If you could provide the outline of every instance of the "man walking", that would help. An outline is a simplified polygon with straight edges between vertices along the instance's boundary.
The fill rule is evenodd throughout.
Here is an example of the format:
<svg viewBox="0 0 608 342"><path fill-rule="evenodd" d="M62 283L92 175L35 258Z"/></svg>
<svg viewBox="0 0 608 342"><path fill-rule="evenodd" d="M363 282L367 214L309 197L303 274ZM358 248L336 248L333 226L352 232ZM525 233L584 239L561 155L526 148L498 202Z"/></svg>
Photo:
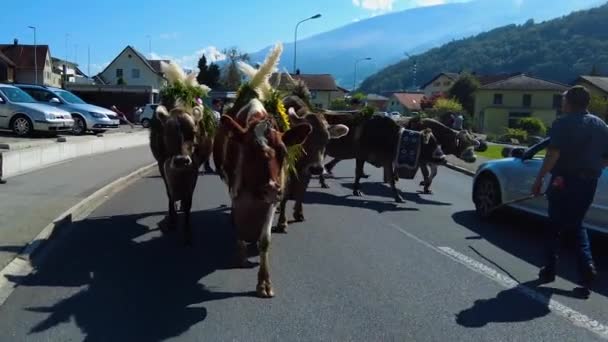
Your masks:
<svg viewBox="0 0 608 342"><path fill-rule="evenodd" d="M578 266L581 283L587 290L598 273L593 261L590 244L586 229L581 224L594 198L599 177L608 161L608 126L600 119L587 111L590 100L590 94L584 87L576 86L564 93L562 108L565 115L555 121L550 133L550 142L543 165L532 188L533 195L540 195L543 182L546 175L551 173L551 181L547 190L548 210L551 225L546 247L545 263L539 274L539 280L545 283L555 281L561 234L569 230L574 232L577 240Z"/></svg>
<svg viewBox="0 0 608 342"><path fill-rule="evenodd" d="M133 123L132 123L127 119L125 114L118 109L115 105L112 105L111 110L116 113L118 117L120 122L123 122L128 124L128 126L129 124L132 130L134 127Z"/></svg>

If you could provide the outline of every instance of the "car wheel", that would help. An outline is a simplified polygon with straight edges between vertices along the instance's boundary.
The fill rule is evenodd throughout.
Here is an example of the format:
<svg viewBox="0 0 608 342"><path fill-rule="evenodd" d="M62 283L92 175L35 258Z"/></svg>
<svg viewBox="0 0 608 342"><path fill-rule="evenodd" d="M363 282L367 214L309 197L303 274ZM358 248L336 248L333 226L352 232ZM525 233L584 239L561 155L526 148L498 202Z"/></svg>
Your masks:
<svg viewBox="0 0 608 342"><path fill-rule="evenodd" d="M74 124L73 129L73 133L76 135L81 135L85 133L86 131L86 123L82 117L78 116L73 116Z"/></svg>
<svg viewBox="0 0 608 342"><path fill-rule="evenodd" d="M21 137L30 136L33 132L33 126L31 120L27 116L23 115L17 115L12 119L10 127L15 134Z"/></svg>
<svg viewBox="0 0 608 342"><path fill-rule="evenodd" d="M148 119L142 119L141 122L142 127L145 128L149 128L150 126L150 120Z"/></svg>
<svg viewBox="0 0 608 342"><path fill-rule="evenodd" d="M489 218L495 214L496 212L495 208L499 206L502 202L499 184L494 176L487 174L478 178L474 186L474 193L473 198L477 214L483 218Z"/></svg>

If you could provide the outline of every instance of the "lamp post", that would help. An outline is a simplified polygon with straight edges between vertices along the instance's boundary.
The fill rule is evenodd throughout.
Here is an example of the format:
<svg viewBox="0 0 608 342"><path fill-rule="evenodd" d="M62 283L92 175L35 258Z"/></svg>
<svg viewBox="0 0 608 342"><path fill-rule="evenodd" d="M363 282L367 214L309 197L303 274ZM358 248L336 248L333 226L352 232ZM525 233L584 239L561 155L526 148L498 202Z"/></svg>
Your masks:
<svg viewBox="0 0 608 342"><path fill-rule="evenodd" d="M414 88L411 90L416 90L416 83L417 65L417 61L414 57L413 61L414 64L413 69L413 82L412 87ZM412 59L413 58L409 53L405 52L405 55L410 59Z"/></svg>
<svg viewBox="0 0 608 342"><path fill-rule="evenodd" d="M356 90L357 72L357 66L359 62L364 61L369 61L373 59L371 57L367 57L365 58L361 58L357 60L356 59L354 70L354 75L353 92Z"/></svg>
<svg viewBox="0 0 608 342"><path fill-rule="evenodd" d="M294 40L294 54L293 71L294 75L296 73L296 69L297 51L297 38L298 28L300 24L306 21L320 18L323 15L319 14L315 14L317 15L312 16L297 23L295 27Z"/></svg>
<svg viewBox="0 0 608 342"><path fill-rule="evenodd" d="M38 82L38 77L37 58L37 51L36 32L36 27L34 26L28 26L28 28L32 29L34 33L34 55L35 73L35 83L37 86Z"/></svg>

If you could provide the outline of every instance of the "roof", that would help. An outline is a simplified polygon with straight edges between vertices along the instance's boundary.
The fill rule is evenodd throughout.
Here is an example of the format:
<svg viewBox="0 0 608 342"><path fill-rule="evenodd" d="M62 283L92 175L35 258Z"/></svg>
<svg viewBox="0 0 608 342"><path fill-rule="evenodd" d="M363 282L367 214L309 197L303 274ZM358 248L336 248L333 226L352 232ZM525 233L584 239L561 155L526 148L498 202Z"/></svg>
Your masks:
<svg viewBox="0 0 608 342"><path fill-rule="evenodd" d="M519 75L523 74L518 72L517 72L515 73L502 73L498 74L480 75L474 75L477 79L479 82L481 86L493 83L500 81Z"/></svg>
<svg viewBox="0 0 608 342"><path fill-rule="evenodd" d="M163 62L167 64L171 63L170 62L170 60L148 60L148 61L154 70L156 70L157 73L162 73L162 67L161 67Z"/></svg>
<svg viewBox="0 0 608 342"><path fill-rule="evenodd" d="M608 77L594 76L580 76L579 80L583 80L598 88L607 93L608 93Z"/></svg>
<svg viewBox="0 0 608 342"><path fill-rule="evenodd" d="M37 46L31 45L0 44L0 51L6 58L10 59L17 68L22 68L33 69L35 65L34 51L36 51L36 56L38 67L39 69L43 69L45 65L44 62L49 51L48 45L35 45Z"/></svg>
<svg viewBox="0 0 608 342"><path fill-rule="evenodd" d="M329 74L289 74L295 80L302 80L307 86L311 91L340 91L333 76ZM288 86L289 78L285 76L281 76L280 81L279 88L285 88ZM279 73L274 73L271 75L270 82L271 84L275 84Z"/></svg>
<svg viewBox="0 0 608 342"><path fill-rule="evenodd" d="M485 90L522 90L531 91L536 90L559 91L565 91L569 88L566 85L529 76L523 74L522 74L503 80L485 85L479 88Z"/></svg>
<svg viewBox="0 0 608 342"><path fill-rule="evenodd" d="M390 100L388 98L381 95L375 94L369 94L366 96L366 100L369 101L386 101Z"/></svg>
<svg viewBox="0 0 608 342"><path fill-rule="evenodd" d="M456 80L461 76L457 73L447 72L443 72L437 75L429 81L422 85L421 88L426 88L427 86L431 84L437 79L442 76L445 76L452 80Z"/></svg>
<svg viewBox="0 0 608 342"><path fill-rule="evenodd" d="M424 94L418 93L394 93L393 96L395 98L399 101L399 103L410 110L414 111L417 110L421 110L421 105L420 107L421 102L424 97Z"/></svg>
<svg viewBox="0 0 608 342"><path fill-rule="evenodd" d="M152 71L158 74L160 74L160 72L155 69L151 64L149 60L145 58L145 56L138 51L133 47L129 45L119 53L106 67L106 68L99 73L100 75L104 73L123 53L125 51L129 49L134 52L135 55Z"/></svg>
<svg viewBox="0 0 608 342"><path fill-rule="evenodd" d="M78 65L77 63L64 60L59 58L53 57L51 58L54 65L55 64L65 64L71 67L77 67Z"/></svg>

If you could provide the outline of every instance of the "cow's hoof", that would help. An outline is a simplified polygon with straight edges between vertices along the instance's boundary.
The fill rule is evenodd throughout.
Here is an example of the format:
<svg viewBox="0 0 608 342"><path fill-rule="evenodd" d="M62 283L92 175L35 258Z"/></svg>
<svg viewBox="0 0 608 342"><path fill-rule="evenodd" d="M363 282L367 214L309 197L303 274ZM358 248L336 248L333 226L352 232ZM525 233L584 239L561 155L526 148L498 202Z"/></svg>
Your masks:
<svg viewBox="0 0 608 342"><path fill-rule="evenodd" d="M368 174L363 174L362 173L361 178L367 179L371 176Z"/></svg>
<svg viewBox="0 0 608 342"><path fill-rule="evenodd" d="M275 231L277 233L281 233L283 234L287 233L287 223L280 223L276 226Z"/></svg>
<svg viewBox="0 0 608 342"><path fill-rule="evenodd" d="M303 213L294 213L294 217L293 215L295 221L297 222L301 222L305 221L305 219Z"/></svg>
<svg viewBox="0 0 608 342"><path fill-rule="evenodd" d="M433 191L429 189L425 189L423 192L423 194L432 195L433 193Z"/></svg>
<svg viewBox="0 0 608 342"><path fill-rule="evenodd" d="M323 183L321 184L321 188L325 189L329 189L330 188L327 184Z"/></svg>
<svg viewBox="0 0 608 342"><path fill-rule="evenodd" d="M395 198L395 202L398 203L403 203L405 202L403 198L400 196L396 196Z"/></svg>
<svg viewBox="0 0 608 342"><path fill-rule="evenodd" d="M361 191L359 190L354 190L353 192L353 196L360 197L362 197L363 196Z"/></svg>
<svg viewBox="0 0 608 342"><path fill-rule="evenodd" d="M268 281L263 281L257 285L256 292L258 297L263 298L271 298L275 296L271 283Z"/></svg>

